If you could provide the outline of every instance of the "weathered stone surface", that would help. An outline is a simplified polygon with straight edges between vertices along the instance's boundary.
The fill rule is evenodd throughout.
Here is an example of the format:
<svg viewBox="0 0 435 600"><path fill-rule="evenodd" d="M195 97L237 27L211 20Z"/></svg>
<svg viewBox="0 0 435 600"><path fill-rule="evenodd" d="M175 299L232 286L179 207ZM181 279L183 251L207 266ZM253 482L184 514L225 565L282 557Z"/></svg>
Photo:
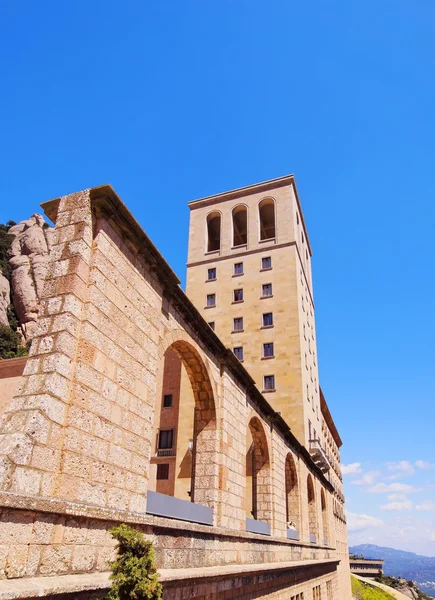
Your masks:
<svg viewBox="0 0 435 600"><path fill-rule="evenodd" d="M8 279L4 275L0 273L0 325L4 326L8 326L9 324L7 316L7 310L10 303L10 285Z"/></svg>
<svg viewBox="0 0 435 600"><path fill-rule="evenodd" d="M11 245L9 262L12 268L12 281L14 306L18 316L23 334L26 340L31 340L35 331L39 308L48 267L52 232L41 215L35 214L29 219L21 222L10 228L8 233L14 237ZM0 309L0 322L1 320L1 307Z"/></svg>

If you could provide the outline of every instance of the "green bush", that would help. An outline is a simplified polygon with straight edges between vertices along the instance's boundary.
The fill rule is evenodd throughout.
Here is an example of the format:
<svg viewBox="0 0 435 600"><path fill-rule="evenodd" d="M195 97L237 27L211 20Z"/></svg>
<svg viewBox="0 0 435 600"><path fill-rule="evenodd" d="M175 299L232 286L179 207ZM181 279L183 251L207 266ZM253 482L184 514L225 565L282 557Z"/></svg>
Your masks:
<svg viewBox="0 0 435 600"><path fill-rule="evenodd" d="M393 596L387 592L378 588L376 588L362 582L354 577L351 577L352 589L352 595L355 600L395 600Z"/></svg>
<svg viewBox="0 0 435 600"><path fill-rule="evenodd" d="M111 600L162 600L162 587L158 580L158 574L155 565L155 556L153 544L145 538L143 534L125 524L110 529L110 533L118 542L118 558L110 564L112 572L110 577L113 583L106 599Z"/></svg>

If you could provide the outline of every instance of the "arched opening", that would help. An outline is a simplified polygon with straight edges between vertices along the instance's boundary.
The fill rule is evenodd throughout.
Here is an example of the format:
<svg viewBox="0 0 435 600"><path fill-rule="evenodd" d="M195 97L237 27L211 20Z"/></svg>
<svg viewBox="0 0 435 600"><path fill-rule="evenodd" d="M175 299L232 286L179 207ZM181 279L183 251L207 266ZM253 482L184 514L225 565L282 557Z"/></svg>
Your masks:
<svg viewBox="0 0 435 600"><path fill-rule="evenodd" d="M322 488L321 493L321 503L322 517L323 539L323 543L326 547L327 546L329 541L328 530L328 517L326 501L324 490Z"/></svg>
<svg viewBox="0 0 435 600"><path fill-rule="evenodd" d="M308 506L308 510L309 532L310 542L316 543L317 539L317 524L316 507L314 486L311 474L307 475L307 490Z"/></svg>
<svg viewBox="0 0 435 600"><path fill-rule="evenodd" d="M156 400L154 428L155 445L152 449L151 468L149 490L215 508L217 504L218 494L218 450L215 406L212 388L205 365L196 349L185 341L176 341L164 353L162 392Z"/></svg>
<svg viewBox="0 0 435 600"><path fill-rule="evenodd" d="M221 212L211 212L207 217L207 251L210 252L220 250L221 242Z"/></svg>
<svg viewBox="0 0 435 600"><path fill-rule="evenodd" d="M291 539L299 539L300 515L299 493L296 467L294 459L290 452L289 454L288 452L285 463L285 482L286 504L287 537Z"/></svg>
<svg viewBox="0 0 435 600"><path fill-rule="evenodd" d="M233 229L233 246L247 245L247 207L244 205L240 205L235 207L232 211Z"/></svg>
<svg viewBox="0 0 435 600"><path fill-rule="evenodd" d="M260 240L274 239L276 235L275 218L275 201L271 198L265 198L260 202L259 207L260 235Z"/></svg>
<svg viewBox="0 0 435 600"><path fill-rule="evenodd" d="M261 521L270 524L271 516L271 508L270 467L269 454L265 432L260 420L258 417L253 417L249 423L247 435L246 470L246 518Z"/></svg>

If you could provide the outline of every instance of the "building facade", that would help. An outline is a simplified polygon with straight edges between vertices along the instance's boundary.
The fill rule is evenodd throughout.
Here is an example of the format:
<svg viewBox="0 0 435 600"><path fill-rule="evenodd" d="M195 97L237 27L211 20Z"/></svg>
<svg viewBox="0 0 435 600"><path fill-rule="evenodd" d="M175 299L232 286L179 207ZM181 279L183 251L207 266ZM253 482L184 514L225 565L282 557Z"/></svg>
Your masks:
<svg viewBox="0 0 435 600"><path fill-rule="evenodd" d="M4 399L0 430L0 597L94 598L104 594L108 586L108 564L116 549L108 530L116 523L127 522L141 530L154 542L165 600L188 598L220 600L256 598L350 600L349 566L340 553L341 533L337 528L336 490L323 461L306 446L270 400L271 394L262 394L251 374L214 332L179 286L179 280L109 185L46 202L42 207L55 225L48 272L37 329L20 383L10 399ZM322 432L320 407L318 432ZM325 416L325 429L331 425Z"/></svg>
<svg viewBox="0 0 435 600"><path fill-rule="evenodd" d="M210 326L243 364L276 411L280 413L302 445L306 447L334 486L333 506L338 546L343 562L347 561L347 537L339 449L342 443L319 383L311 261L312 252L307 229L294 177L290 175L190 202L190 225L186 292ZM248 501L247 512L253 509Z"/></svg>
<svg viewBox="0 0 435 600"><path fill-rule="evenodd" d="M367 559L362 556L358 557L354 556L350 556L350 570L352 574L359 575L363 577L376 577L383 574L384 563L384 559Z"/></svg>

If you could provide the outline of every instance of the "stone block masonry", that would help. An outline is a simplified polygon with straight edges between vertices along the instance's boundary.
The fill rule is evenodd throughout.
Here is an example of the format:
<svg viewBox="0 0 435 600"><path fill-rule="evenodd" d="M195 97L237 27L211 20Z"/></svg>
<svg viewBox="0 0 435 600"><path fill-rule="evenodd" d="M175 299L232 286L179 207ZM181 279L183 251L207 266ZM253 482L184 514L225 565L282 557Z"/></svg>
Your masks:
<svg viewBox="0 0 435 600"><path fill-rule="evenodd" d="M17 392L5 408L0 424L0 574L16 592L15 597L26 597L24 580L47 578L42 596L56 597L48 578L96 576L105 572L115 549L107 530L115 523L128 522L142 530L155 544L166 598L287 598L302 591L310 598L312 586L330 584L338 590L336 539L332 501L334 489L283 420L260 394L249 374L213 332L180 288L178 279L112 189L106 186L63 197L43 205L47 215L55 222L48 272L31 351ZM160 413L165 356L169 350L178 356L192 389L192 441L183 451L189 459L188 491L192 501L212 508L213 527L146 515L147 491L156 488L156 466L150 461L155 452L154 434ZM253 438L255 517L269 524L270 537L246 532L247 444ZM290 501L298 515L299 541L287 540L287 505L286 464L290 455L299 494ZM309 512L307 481L313 481L314 503ZM57 594L81 594L70 583ZM327 547L320 536L325 527L329 533ZM83 588L83 599L89 595L89 578ZM310 542L314 520L317 543ZM326 499L326 509L321 510L321 491ZM180 414L187 408L180 396ZM102 586L95 578L95 593Z"/></svg>

